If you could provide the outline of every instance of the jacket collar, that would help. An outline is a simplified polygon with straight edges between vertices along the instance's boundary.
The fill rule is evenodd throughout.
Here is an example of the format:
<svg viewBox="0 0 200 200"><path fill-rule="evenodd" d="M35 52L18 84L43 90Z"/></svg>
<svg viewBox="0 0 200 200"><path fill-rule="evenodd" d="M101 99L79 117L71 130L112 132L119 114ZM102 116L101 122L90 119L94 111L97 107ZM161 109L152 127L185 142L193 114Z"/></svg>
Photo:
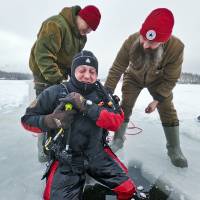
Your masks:
<svg viewBox="0 0 200 200"><path fill-rule="evenodd" d="M79 6L75 6L71 7L67 7L63 8L61 12L60 11L60 15L64 17L65 21L66 20L70 27L72 31L75 35L76 36L82 38L86 38L86 36L81 36L78 29L76 22L76 17L79 12L81 9L81 7Z"/></svg>

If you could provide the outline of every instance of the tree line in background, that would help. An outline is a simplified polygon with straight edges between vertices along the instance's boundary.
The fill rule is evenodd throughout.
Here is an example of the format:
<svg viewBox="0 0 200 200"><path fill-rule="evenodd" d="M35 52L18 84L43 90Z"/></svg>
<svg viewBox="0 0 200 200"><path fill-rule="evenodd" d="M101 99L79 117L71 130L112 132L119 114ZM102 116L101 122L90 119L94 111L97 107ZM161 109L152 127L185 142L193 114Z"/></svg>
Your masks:
<svg viewBox="0 0 200 200"><path fill-rule="evenodd" d="M180 79L179 77L178 83L183 84L200 84L200 75L198 74L188 73L184 72L183 74L182 72Z"/></svg>
<svg viewBox="0 0 200 200"><path fill-rule="evenodd" d="M28 80L32 79L32 75L28 73L11 72L8 72L2 71L0 69L0 80Z"/></svg>
<svg viewBox="0 0 200 200"><path fill-rule="evenodd" d="M31 74L27 73L12 72L8 72L2 71L0 69L0 80L31 80L33 78ZM180 80L179 78L178 83L183 84L200 84L200 75L198 74L189 73L183 72L181 75ZM102 80L104 80L103 78Z"/></svg>

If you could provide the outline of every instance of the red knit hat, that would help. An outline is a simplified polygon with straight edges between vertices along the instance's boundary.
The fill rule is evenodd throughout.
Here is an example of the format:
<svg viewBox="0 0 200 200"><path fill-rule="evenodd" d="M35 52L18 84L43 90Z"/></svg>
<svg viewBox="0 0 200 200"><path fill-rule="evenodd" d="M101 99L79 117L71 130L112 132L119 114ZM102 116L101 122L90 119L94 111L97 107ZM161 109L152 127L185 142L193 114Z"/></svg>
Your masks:
<svg viewBox="0 0 200 200"><path fill-rule="evenodd" d="M148 16L142 25L140 32L141 35L148 40L156 42L167 42L170 37L171 36L174 23L174 19L173 15L171 11L165 8L160 8L153 10Z"/></svg>
<svg viewBox="0 0 200 200"><path fill-rule="evenodd" d="M79 11L78 15L88 24L90 28L94 31L96 30L100 22L101 16L99 9L97 7L90 5L88 6L87 6Z"/></svg>

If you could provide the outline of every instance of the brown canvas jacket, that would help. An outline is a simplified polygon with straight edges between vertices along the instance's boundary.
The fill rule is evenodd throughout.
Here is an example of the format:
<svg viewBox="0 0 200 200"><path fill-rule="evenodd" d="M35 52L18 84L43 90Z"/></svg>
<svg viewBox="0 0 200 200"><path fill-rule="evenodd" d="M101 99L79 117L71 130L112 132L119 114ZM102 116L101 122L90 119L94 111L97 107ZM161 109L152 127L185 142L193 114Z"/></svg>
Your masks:
<svg viewBox="0 0 200 200"><path fill-rule="evenodd" d="M155 91L160 95L164 97L168 97L171 93L179 77L180 77L183 59L183 55L184 45L179 39L173 36L162 46L164 50L162 59L160 63L156 68L153 66L147 70L138 66L134 61L130 63L131 58L130 57L130 52L131 46L139 37L139 33L134 33L136 34L131 35L126 39L118 53L111 68L110 68L108 76L105 83L106 87L114 91L118 82L120 78L124 73L124 79L129 78L133 79L143 87L149 87L150 85L154 85Z"/></svg>

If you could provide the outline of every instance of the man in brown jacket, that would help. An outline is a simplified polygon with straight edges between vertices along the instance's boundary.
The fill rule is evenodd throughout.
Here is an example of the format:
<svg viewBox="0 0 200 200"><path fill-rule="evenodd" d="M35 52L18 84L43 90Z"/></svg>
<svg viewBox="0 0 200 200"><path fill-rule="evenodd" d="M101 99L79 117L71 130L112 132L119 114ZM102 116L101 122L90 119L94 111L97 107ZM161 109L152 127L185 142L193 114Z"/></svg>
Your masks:
<svg viewBox="0 0 200 200"><path fill-rule="evenodd" d="M178 167L188 167L187 161L182 152L180 147L179 134L179 121L172 101L173 97L172 91L175 86L177 81L180 76L183 59L184 44L179 39L172 35L171 36L174 23L174 18L172 12L165 8L158 8L151 12L142 25L140 32L132 34L128 39L126 39L119 52L109 72L105 85L108 90L114 91L121 76L123 73L122 98L122 108L124 109L125 117L125 121L115 135L111 146L114 152L123 147L124 139L124 135L135 103L139 94L143 88L147 88L153 99L144 111L147 113L151 113L157 108L158 110L167 141L167 146L168 154L173 164Z"/></svg>
<svg viewBox="0 0 200 200"><path fill-rule="evenodd" d="M81 51L84 47L87 40L87 34L91 32L96 30L100 22L101 16L100 12L97 7L90 5L82 9L78 6L68 7L63 8L61 12L57 15L51 17L45 20L42 24L37 36L37 39L32 48L29 63L30 68L33 74L34 82L34 87L36 91L36 97L46 88L52 85L57 84L68 78L68 75L70 75L70 70L72 59L74 55ZM42 133L38 138L38 158L40 162L46 162L46 157L43 151L43 146L44 136Z"/></svg>

